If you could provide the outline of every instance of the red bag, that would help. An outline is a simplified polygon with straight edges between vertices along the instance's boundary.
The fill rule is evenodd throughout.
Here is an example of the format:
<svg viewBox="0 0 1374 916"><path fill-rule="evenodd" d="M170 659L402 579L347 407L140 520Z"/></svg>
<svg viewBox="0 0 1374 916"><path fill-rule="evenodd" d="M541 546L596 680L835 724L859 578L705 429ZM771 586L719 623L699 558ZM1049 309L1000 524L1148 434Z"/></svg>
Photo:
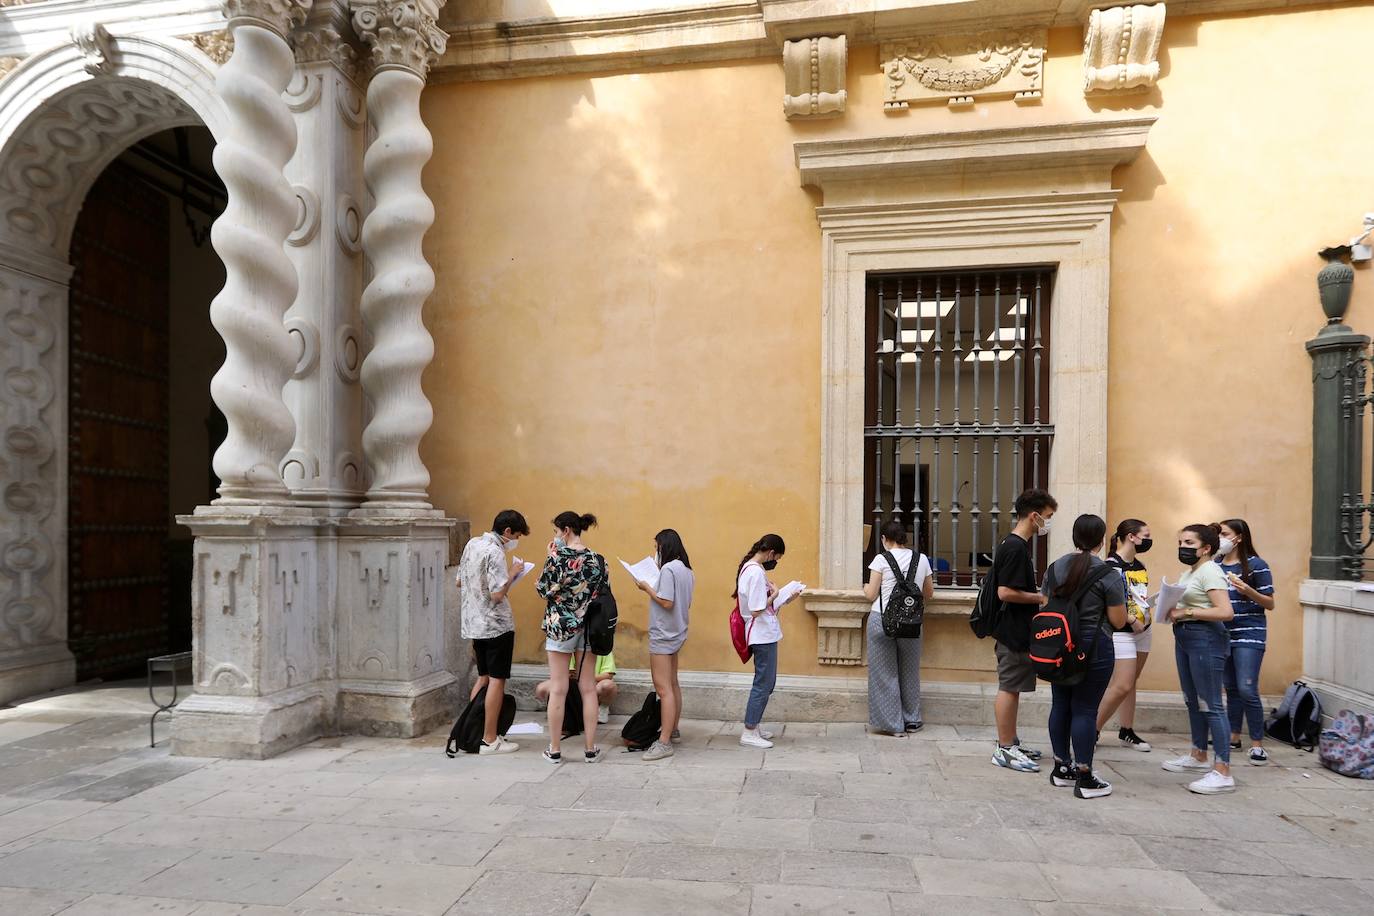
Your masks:
<svg viewBox="0 0 1374 916"><path fill-rule="evenodd" d="M737 601L729 617L730 632L732 643L742 663L747 663L752 656L752 649L749 643L749 635L754 621L751 617L747 627Z"/></svg>

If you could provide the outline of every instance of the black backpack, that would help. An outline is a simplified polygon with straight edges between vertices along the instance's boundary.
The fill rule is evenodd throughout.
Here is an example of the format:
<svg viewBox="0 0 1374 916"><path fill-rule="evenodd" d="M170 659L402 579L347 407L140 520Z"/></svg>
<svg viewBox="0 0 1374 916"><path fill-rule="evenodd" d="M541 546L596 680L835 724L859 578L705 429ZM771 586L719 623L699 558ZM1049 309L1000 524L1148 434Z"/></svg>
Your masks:
<svg viewBox="0 0 1374 916"><path fill-rule="evenodd" d="M921 587L915 583L921 556L913 552L907 573L903 574L893 554L885 549L881 554L891 568L896 581L887 603L881 610L881 623L884 635L890 638L921 638L924 609L924 598Z"/></svg>
<svg viewBox="0 0 1374 916"><path fill-rule="evenodd" d="M603 577L587 607L583 622L587 646L595 656L604 656L612 654L614 647L614 638L618 620L618 606L611 589L608 572L605 559L598 554L603 570Z"/></svg>
<svg viewBox="0 0 1374 916"><path fill-rule="evenodd" d="M978 639L983 639L992 634L1000 622L1003 604L997 596L998 586L990 569L981 582L969 620L971 630Z"/></svg>
<svg viewBox="0 0 1374 916"><path fill-rule="evenodd" d="M456 757L459 751L470 754L479 753L485 729L485 703L487 687L482 687L463 711L452 729L445 749L448 757ZM513 723L516 713L516 704L514 698L508 694L503 699L501 711L498 721L497 735L505 735Z"/></svg>
<svg viewBox="0 0 1374 916"><path fill-rule="evenodd" d="M562 728L562 738L564 739L582 734L585 728L581 695L575 688L570 690L565 700Z"/></svg>
<svg viewBox="0 0 1374 916"><path fill-rule="evenodd" d="M641 751L646 749L656 741L661 731L661 715L660 702L656 693L651 690L646 697L639 711L630 716L622 729L621 738L630 750Z"/></svg>
<svg viewBox="0 0 1374 916"><path fill-rule="evenodd" d="M1082 582L1070 598L1053 597L1031 617L1029 656L1036 675L1049 683L1070 686L1080 683L1087 674L1089 645L1084 640L1101 638L1101 614L1087 627L1081 622L1078 606L1093 586L1108 576L1116 573L1116 568L1105 564L1089 571Z"/></svg>
<svg viewBox="0 0 1374 916"><path fill-rule="evenodd" d="M1264 724L1264 731L1270 737L1309 752L1314 751L1322 729L1322 711L1319 696L1300 679L1288 687L1277 709L1271 711Z"/></svg>

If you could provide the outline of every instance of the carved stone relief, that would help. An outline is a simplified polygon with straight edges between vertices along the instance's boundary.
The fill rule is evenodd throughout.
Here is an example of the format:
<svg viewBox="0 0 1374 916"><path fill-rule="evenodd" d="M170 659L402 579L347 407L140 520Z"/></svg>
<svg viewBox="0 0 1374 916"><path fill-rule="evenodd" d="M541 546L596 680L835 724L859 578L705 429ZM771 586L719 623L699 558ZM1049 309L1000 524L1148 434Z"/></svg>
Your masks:
<svg viewBox="0 0 1374 916"><path fill-rule="evenodd" d="M911 103L945 102L952 107L969 107L978 99L1011 97L1020 104L1041 98L1047 33L1043 29L1024 32L987 32L978 34L888 42L881 46L882 67L885 75L884 108L889 111L905 110Z"/></svg>
<svg viewBox="0 0 1374 916"><path fill-rule="evenodd" d="M92 22L83 22L73 26L71 30L71 39L83 56L83 66L86 72L94 76L104 75L111 69L113 52L111 35L103 24Z"/></svg>
<svg viewBox="0 0 1374 916"><path fill-rule="evenodd" d="M0 57L0 80L4 79L22 62L22 58L16 57Z"/></svg>
<svg viewBox="0 0 1374 916"><path fill-rule="evenodd" d="M1085 92L1106 91L1142 90L1154 85L1159 75L1158 52L1167 10L1164 3L1149 5L1135 5L1092 10L1085 34L1084 61Z"/></svg>
<svg viewBox="0 0 1374 916"><path fill-rule="evenodd" d="M233 38L231 33L225 29L220 31L198 33L187 36L183 36L183 40L189 41L216 63L222 65L228 61L233 51Z"/></svg>
<svg viewBox="0 0 1374 916"><path fill-rule="evenodd" d="M787 120L833 117L843 113L846 105L845 83L847 58L847 40L845 35L834 37L820 37L784 42L783 58L785 81L784 112Z"/></svg>

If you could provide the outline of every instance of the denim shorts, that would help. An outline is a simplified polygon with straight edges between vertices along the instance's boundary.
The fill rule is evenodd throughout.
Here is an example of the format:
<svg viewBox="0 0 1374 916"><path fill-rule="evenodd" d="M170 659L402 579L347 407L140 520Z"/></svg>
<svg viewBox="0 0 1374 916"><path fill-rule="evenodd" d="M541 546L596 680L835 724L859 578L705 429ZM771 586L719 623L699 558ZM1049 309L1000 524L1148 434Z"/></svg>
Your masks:
<svg viewBox="0 0 1374 916"><path fill-rule="evenodd" d="M581 628L566 640L557 640L550 638L546 638L545 649L549 651L571 654L586 647L585 631Z"/></svg>

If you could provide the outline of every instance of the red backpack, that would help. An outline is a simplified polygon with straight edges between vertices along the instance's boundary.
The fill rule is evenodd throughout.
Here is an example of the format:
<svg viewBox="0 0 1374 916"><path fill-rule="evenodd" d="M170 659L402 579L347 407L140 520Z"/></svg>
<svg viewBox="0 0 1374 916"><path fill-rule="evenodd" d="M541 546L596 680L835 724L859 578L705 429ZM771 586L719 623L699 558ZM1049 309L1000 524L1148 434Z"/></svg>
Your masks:
<svg viewBox="0 0 1374 916"><path fill-rule="evenodd" d="M729 618L730 633L732 643L742 663L747 663L752 656L752 649L749 643L749 635L754 621L752 617L746 626L741 610L737 599Z"/></svg>

